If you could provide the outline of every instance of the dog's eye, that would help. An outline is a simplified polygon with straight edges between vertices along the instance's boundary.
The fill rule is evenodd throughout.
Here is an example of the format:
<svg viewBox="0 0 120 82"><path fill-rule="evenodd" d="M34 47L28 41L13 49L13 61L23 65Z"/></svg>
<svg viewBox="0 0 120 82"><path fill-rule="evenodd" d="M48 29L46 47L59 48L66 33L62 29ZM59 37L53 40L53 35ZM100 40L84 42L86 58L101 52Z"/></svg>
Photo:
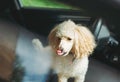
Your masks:
<svg viewBox="0 0 120 82"><path fill-rule="evenodd" d="M67 40L70 40L68 41L72 40L72 39L68 37Z"/></svg>

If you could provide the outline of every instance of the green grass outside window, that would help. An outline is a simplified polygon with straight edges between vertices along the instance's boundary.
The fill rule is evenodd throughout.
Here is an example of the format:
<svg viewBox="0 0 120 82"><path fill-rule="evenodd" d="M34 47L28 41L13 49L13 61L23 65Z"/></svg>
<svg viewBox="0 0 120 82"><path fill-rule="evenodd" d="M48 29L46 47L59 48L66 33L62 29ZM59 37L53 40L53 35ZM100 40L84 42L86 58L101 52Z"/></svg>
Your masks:
<svg viewBox="0 0 120 82"><path fill-rule="evenodd" d="M78 8L67 5L63 3L59 2L55 0L21 0L21 3L23 7L34 7L47 8L52 8L65 9L69 9L78 10Z"/></svg>

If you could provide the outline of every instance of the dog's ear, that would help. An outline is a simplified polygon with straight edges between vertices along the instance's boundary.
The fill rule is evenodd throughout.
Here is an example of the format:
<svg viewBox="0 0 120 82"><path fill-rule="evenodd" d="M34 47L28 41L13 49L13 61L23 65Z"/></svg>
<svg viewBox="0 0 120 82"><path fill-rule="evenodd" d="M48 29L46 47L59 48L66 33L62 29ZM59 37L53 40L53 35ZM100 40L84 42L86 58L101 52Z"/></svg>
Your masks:
<svg viewBox="0 0 120 82"><path fill-rule="evenodd" d="M54 46L58 44L57 43L56 32L57 28L53 28L50 32L48 36L49 43L52 47L56 47Z"/></svg>
<svg viewBox="0 0 120 82"><path fill-rule="evenodd" d="M80 26L76 26L74 31L75 33L74 45L73 46L72 51L76 59L77 58L81 58L81 57L90 55L93 51L96 46L95 40L93 35L87 27Z"/></svg>

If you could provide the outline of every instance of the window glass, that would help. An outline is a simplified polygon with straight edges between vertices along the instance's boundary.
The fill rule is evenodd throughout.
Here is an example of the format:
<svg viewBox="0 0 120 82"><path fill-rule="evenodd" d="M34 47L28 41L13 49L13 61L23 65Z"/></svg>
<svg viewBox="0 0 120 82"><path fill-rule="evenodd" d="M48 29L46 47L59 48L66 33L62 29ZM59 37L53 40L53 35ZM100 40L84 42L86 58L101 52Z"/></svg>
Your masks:
<svg viewBox="0 0 120 82"><path fill-rule="evenodd" d="M18 0L20 1L20 5L23 7L34 7L47 8L60 9L68 9L75 10L79 10L79 8L71 6L67 4L60 2L56 0Z"/></svg>

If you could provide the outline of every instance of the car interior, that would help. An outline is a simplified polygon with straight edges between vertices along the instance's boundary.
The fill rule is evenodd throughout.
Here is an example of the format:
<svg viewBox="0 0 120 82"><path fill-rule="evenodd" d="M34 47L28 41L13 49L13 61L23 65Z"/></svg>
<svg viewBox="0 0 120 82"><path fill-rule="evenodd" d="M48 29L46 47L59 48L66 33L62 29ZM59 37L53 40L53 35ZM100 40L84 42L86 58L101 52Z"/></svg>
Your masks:
<svg viewBox="0 0 120 82"><path fill-rule="evenodd" d="M35 50L32 44L32 39L36 38L40 39L44 46L48 45L48 35L51 29L57 24L65 20L72 19L75 23L87 26L90 31L94 34L97 45L94 52L89 58L89 65L87 73L85 78L85 82L120 82L120 27L120 1L118 0L29 0L10 0L12 1L6 0L1 0L0 7L0 82L57 82L57 74L48 68L44 68L45 65L49 66L49 57L46 58L45 59L41 52L40 56ZM36 3L41 3L41 5L37 5L35 6L26 4L24 3L29 3L29 4L33 3L38 4ZM74 78L70 78L67 82L74 82ZM45 73L41 72L45 71ZM34 2L37 1L39 2Z"/></svg>

